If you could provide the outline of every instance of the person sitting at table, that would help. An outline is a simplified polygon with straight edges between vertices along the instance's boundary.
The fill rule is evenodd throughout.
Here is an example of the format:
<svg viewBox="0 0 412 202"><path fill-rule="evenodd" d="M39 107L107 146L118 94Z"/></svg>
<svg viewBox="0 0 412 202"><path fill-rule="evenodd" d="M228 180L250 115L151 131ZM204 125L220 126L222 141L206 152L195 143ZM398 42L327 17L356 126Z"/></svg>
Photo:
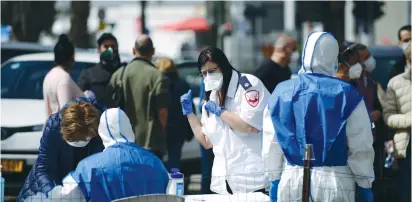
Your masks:
<svg viewBox="0 0 412 202"><path fill-rule="evenodd" d="M105 111L101 117L98 131L105 147L104 151L84 159L78 164L77 168L63 179L63 186L59 186L52 190L50 195L53 200L60 199L76 199L76 201L90 201L109 202L118 199L134 196L153 194L165 194L169 180L169 175L161 160L151 152L139 146L135 142L135 138L130 121L125 112L118 108L112 108Z"/></svg>

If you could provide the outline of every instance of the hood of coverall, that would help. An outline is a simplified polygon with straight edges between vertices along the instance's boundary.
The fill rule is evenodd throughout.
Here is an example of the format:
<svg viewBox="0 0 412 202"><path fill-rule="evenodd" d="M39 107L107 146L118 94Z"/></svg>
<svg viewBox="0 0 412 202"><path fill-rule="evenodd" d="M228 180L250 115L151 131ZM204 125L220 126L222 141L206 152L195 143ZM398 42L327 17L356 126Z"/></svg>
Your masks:
<svg viewBox="0 0 412 202"><path fill-rule="evenodd" d="M339 49L338 43L336 39L330 33L324 32L312 32L308 37L305 43L302 54L302 66L298 74L305 73L317 73L326 75L330 76L334 76L337 70Z"/></svg>
<svg viewBox="0 0 412 202"><path fill-rule="evenodd" d="M105 147L106 148L113 145L117 143L121 143L134 142L135 140L135 136L133 132L131 124L129 119L125 112L119 108L110 108L105 111L101 116L98 131L101 138Z"/></svg>

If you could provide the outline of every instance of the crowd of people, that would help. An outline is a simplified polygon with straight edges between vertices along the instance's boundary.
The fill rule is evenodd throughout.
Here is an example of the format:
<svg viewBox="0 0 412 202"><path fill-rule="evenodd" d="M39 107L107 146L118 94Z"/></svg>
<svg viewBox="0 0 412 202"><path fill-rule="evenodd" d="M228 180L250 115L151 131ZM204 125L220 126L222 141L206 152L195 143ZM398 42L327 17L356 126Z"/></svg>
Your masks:
<svg viewBox="0 0 412 202"><path fill-rule="evenodd" d="M272 57L264 62L253 75L242 73L232 66L222 50L209 46L200 52L198 59L199 75L204 79L201 89L201 120L195 114L191 91L188 84L178 76L178 70L170 58L159 58L153 65L152 60L155 50L153 43L148 35L141 35L136 39L133 50L134 59L126 64L120 62L117 40L112 34L104 33L97 42L101 62L83 71L77 84L69 75L74 61L74 48L65 34L61 36L54 49L56 66L45 76L43 91L48 117L43 132L38 159L30 172L18 197L18 201L29 201L35 198L56 199L75 199L79 201L110 201L125 197L166 192L169 181L168 169L180 167L180 157L183 144L194 137L200 144L202 151L202 193L232 194L239 193L261 192L270 196L271 201L302 201L302 195L304 147L310 143L313 147L310 189L311 201L356 201L369 202L382 200L382 191L385 186L381 169L385 160L381 155L384 151L393 154L401 175L395 201L410 201L411 179L410 141L411 127L411 26L404 26L398 31L399 45L405 52L405 58L396 65L404 64L402 72L397 66L385 92L379 91L383 87L371 76L377 64L367 46L359 43L345 42L341 44L328 32L314 32L309 35L302 50L302 64L297 77L292 79L289 65L296 52L296 41L288 36L280 36L275 43ZM169 160L166 167L161 160L167 152Z"/></svg>

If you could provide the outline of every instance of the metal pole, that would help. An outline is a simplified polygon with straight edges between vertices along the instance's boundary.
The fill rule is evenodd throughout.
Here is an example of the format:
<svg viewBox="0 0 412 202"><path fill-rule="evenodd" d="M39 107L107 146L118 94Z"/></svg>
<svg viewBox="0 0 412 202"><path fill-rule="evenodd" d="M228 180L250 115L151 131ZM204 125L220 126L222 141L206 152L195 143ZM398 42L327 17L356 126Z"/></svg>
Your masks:
<svg viewBox="0 0 412 202"><path fill-rule="evenodd" d="M313 147L312 144L307 144L305 145L304 162L304 170L303 181L302 198L302 202L309 202L310 192L310 172L312 155L312 151Z"/></svg>
<svg viewBox="0 0 412 202"><path fill-rule="evenodd" d="M147 34L146 23L146 15L145 11L146 9L147 1L142 0L141 2L140 0L141 14L141 33L143 34Z"/></svg>

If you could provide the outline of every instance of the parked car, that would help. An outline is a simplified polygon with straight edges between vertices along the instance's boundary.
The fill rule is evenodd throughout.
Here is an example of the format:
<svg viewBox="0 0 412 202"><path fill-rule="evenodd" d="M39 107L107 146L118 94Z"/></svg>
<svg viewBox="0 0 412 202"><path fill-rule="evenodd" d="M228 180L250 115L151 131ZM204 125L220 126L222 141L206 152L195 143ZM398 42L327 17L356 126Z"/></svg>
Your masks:
<svg viewBox="0 0 412 202"><path fill-rule="evenodd" d="M36 43L22 42L4 42L6 43L1 43L1 63L2 63L13 57L26 54L38 53L47 52L51 52L53 51L53 47L49 46L44 46Z"/></svg>
<svg viewBox="0 0 412 202"><path fill-rule="evenodd" d="M53 52L54 47L41 45L37 43L23 42L5 42L1 43L1 64L2 64L9 59L14 57L17 56L27 54L38 53ZM97 52L96 48L91 50L86 49L82 49L76 48L76 52Z"/></svg>

